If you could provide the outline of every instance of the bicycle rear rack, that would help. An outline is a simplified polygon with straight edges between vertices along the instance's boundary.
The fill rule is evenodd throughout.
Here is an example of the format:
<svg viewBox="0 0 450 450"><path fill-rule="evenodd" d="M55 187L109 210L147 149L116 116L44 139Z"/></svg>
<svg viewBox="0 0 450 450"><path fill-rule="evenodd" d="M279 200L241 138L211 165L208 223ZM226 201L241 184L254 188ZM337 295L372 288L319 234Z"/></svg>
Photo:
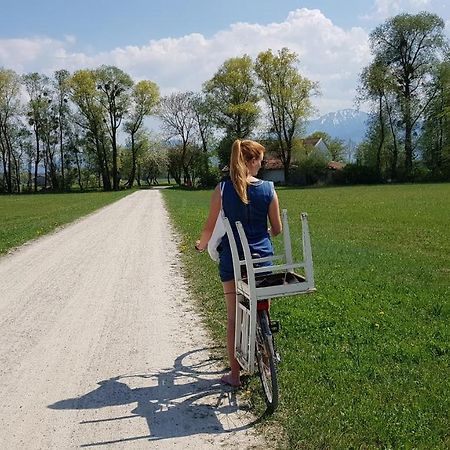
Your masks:
<svg viewBox="0 0 450 450"><path fill-rule="evenodd" d="M243 259L239 258L237 243L228 219L224 218L225 227L229 240L231 249L236 287L236 317L235 340L235 356L244 370L251 374L255 372L255 345L257 310L258 301L271 298L310 293L315 291L312 256L308 224L308 217L306 213L301 213L303 261L297 263L293 262L287 211L283 209L282 214L284 253L262 258L252 258L248 242L242 224L238 221L236 225L243 252ZM280 264L269 266L258 267L259 263L282 260ZM246 268L246 276L242 275L241 266ZM293 269L303 269L303 274L296 273Z"/></svg>

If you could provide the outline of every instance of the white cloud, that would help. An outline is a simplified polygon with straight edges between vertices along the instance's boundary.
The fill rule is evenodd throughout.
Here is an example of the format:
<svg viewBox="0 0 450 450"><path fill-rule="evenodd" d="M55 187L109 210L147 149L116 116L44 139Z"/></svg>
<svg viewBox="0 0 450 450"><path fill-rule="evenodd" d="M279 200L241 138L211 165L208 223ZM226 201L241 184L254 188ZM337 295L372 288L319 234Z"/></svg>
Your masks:
<svg viewBox="0 0 450 450"><path fill-rule="evenodd" d="M192 34L177 38L168 38L151 41L145 45L120 47L107 52L74 52L76 37L67 36L61 41L44 38L0 40L0 66L8 67L20 73L34 71L50 74L57 69L65 68L70 71L88 67L97 67L102 64L116 65L131 75L135 80L150 79L158 83L163 94L176 90L199 90L203 82L209 79L226 58L248 54L254 58L259 52L269 48L276 50L286 47L300 55L300 72L311 79L320 83L322 95L314 101L321 113L352 106L359 72L370 60L367 32L360 28L343 29L335 25L318 10L299 9L291 12L283 22L264 25L245 23L237 23L207 39L202 34Z"/></svg>
<svg viewBox="0 0 450 450"><path fill-rule="evenodd" d="M375 17L384 19L388 17L393 16L400 13L405 11L412 12L416 12L424 10L428 6L429 6L432 0L375 0L374 7L374 15Z"/></svg>

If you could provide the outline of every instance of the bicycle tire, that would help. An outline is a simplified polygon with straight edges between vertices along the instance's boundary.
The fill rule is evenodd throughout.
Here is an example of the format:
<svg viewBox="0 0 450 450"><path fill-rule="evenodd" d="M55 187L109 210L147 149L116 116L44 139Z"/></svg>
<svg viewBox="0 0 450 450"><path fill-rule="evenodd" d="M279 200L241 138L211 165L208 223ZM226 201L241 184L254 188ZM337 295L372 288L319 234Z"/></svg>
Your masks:
<svg viewBox="0 0 450 450"><path fill-rule="evenodd" d="M256 344L255 349L258 369L267 410L266 408L266 413L273 413L277 407L279 398L277 371L276 361L273 343L273 336L270 329L269 320L267 311L263 310L258 312L256 335Z"/></svg>

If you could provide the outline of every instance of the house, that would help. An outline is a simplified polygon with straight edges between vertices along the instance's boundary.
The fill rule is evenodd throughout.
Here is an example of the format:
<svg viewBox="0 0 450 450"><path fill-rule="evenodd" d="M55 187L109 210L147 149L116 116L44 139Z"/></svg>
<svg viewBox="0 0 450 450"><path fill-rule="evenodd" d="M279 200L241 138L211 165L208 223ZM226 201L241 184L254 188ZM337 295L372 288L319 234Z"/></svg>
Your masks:
<svg viewBox="0 0 450 450"><path fill-rule="evenodd" d="M266 161L266 165L263 172L261 174L261 178L281 184L285 182L284 167L281 160L276 156L268 154L265 156ZM331 154L326 144L321 137L315 138L308 138L301 141L302 144L308 157L319 156L324 159L330 161L332 160Z"/></svg>
<svg viewBox="0 0 450 450"><path fill-rule="evenodd" d="M265 180L272 181L275 183L284 183L285 179L284 172L284 167L282 161L278 158L267 155L265 158L266 162L264 169L260 172L260 177Z"/></svg>
<svg viewBox="0 0 450 450"><path fill-rule="evenodd" d="M319 156L327 160L331 160L332 156L330 151L329 151L328 147L321 137L314 138L309 138L301 140L304 147L308 156Z"/></svg>

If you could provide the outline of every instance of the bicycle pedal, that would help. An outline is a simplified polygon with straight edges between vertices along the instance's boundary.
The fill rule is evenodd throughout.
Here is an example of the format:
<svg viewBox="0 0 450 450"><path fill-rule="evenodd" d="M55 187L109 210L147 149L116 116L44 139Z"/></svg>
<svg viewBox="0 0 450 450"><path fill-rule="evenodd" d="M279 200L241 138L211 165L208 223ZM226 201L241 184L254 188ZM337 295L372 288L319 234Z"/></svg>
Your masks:
<svg viewBox="0 0 450 450"><path fill-rule="evenodd" d="M276 333L280 331L280 325L279 321L276 320L272 321L271 319L270 324L270 329L272 333Z"/></svg>

